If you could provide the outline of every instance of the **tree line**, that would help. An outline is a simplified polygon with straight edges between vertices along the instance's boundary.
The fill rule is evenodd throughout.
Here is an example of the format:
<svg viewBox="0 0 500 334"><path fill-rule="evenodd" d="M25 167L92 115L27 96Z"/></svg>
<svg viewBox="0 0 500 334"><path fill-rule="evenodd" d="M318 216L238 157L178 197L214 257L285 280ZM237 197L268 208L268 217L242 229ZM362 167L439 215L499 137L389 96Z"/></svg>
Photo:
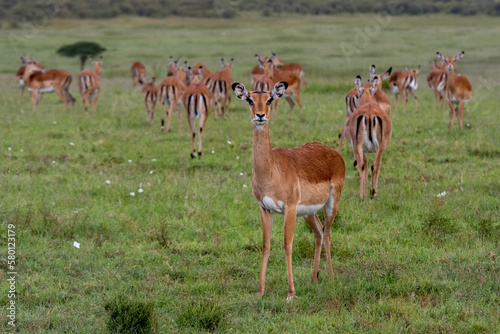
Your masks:
<svg viewBox="0 0 500 334"><path fill-rule="evenodd" d="M243 17L245 11L257 11L263 16L282 16L290 13L308 15L325 15L385 12L395 15L417 15L439 13L463 15L471 15L482 14L496 16L500 15L500 1L494 0L478 0L474 1L464 0L317 0L255 0L251 1L241 0L91 0L81 1L59 0L0 0L0 20L12 24L18 24L25 20L42 20L45 13L50 13L49 17L68 18L94 18L99 19L112 18L125 15L158 18L173 16L225 18Z"/></svg>

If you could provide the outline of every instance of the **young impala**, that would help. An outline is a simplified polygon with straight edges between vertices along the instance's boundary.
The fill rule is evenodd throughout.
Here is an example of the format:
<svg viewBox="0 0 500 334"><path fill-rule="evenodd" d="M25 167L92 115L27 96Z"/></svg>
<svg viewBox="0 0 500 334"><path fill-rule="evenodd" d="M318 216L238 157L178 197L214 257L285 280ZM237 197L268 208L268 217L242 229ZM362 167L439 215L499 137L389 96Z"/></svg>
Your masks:
<svg viewBox="0 0 500 334"><path fill-rule="evenodd" d="M451 129L453 124L454 112L457 114L458 125L463 129L463 107L464 103L470 100L472 88L470 83L465 76L457 73L455 67L455 61L464 58L464 53L463 51L455 57L444 57L441 53L437 52L438 57L443 61L446 71L442 75L443 80L446 82L446 87L445 91L450 111L449 129ZM454 103L456 107L454 111Z"/></svg>
<svg viewBox="0 0 500 334"><path fill-rule="evenodd" d="M84 70L79 73L78 77L78 81L79 91L82 99L82 103L85 111L87 111L87 103L88 103L92 111L96 111L101 85L100 76L102 68L102 57L97 61L93 60L94 67L94 71L88 70Z"/></svg>
<svg viewBox="0 0 500 334"><path fill-rule="evenodd" d="M265 279L270 249L271 233L274 214L284 214L284 245L287 267L288 285L287 300L291 300L295 295L292 268L292 248L294 231L297 217L303 217L314 232L315 242L315 250L312 281L317 283L321 249L325 247L329 275L333 280L334 274L332 268L330 248L330 230L336 216L345 177L345 167L343 158L338 152L329 147L317 142L290 149L280 148L272 148L269 127L270 107L273 101L278 99L284 95L287 87L287 82L278 82L271 91L248 91L243 84L233 83L232 88L238 98L248 103L250 108L250 118L253 124L253 169L252 186L253 194L260 206L260 213L263 237L262 260L258 293L263 296L265 289ZM324 227L320 222L317 211L323 209L325 220Z"/></svg>
<svg viewBox="0 0 500 334"><path fill-rule="evenodd" d="M150 82L143 85L142 93L146 109L146 120L149 122L153 121L154 117L154 114L159 95L159 90L155 83L156 80L154 76Z"/></svg>
<svg viewBox="0 0 500 334"><path fill-rule="evenodd" d="M388 115L390 114L391 108L390 100L387 95L382 89L382 81L390 77L392 67L380 75L376 75L376 70L375 65L372 65L369 72L370 76L369 83L363 84L363 88L369 91L371 93L363 95L365 99L369 98L373 102L379 105L380 108ZM355 87L350 90L346 96L346 118L363 103L369 102L366 100L363 102L358 100L358 89L356 83ZM338 149L340 153L342 146L344 136L342 132L339 135L339 144ZM374 86L375 80L378 83Z"/></svg>
<svg viewBox="0 0 500 334"><path fill-rule="evenodd" d="M222 70L217 72L213 74L212 79L212 85L211 89L212 97L214 101L214 114L216 119L218 115L226 116L223 114L227 113L228 115L231 101L231 94L229 88L232 84L231 70L234 59L231 59L230 63L225 63L224 59L221 59Z"/></svg>
<svg viewBox="0 0 500 334"><path fill-rule="evenodd" d="M427 82L429 87L434 91L435 100L438 105L440 109L441 108L446 86L446 82L442 76L446 69L443 65L435 61L430 64L433 66L427 77Z"/></svg>
<svg viewBox="0 0 500 334"><path fill-rule="evenodd" d="M389 86L391 90L395 95L395 107L397 111L398 99L398 94L400 94L404 104L404 111L406 111L406 106L408 98L406 94L409 93L413 98L415 106L415 112L417 112L417 98L415 95L415 91L418 87L418 74L420 70L421 66L419 65L416 69L412 70L407 68L403 71L394 71L389 79Z"/></svg>
<svg viewBox="0 0 500 334"><path fill-rule="evenodd" d="M174 66L172 70L172 76L168 76L161 82L160 87L160 101L162 105L162 112L161 129L164 130L165 123L164 116L167 115L167 131L171 132L171 115L174 109L177 107L179 111L179 121L181 112L182 98L186 87L184 83L184 78L186 74L183 69L178 69L178 60L174 62ZM165 114L165 108L168 104L168 110Z"/></svg>
<svg viewBox="0 0 500 334"><path fill-rule="evenodd" d="M209 115L209 110L211 103L211 95L208 88L203 81L203 73L204 75L203 67L198 68L198 76L193 75L191 68L188 68L188 72L191 83L184 92L184 105L187 115L189 125L191 132L191 157L195 158L197 155L195 147L196 127L195 119L199 119L198 132L198 157L201 158L202 152L202 141L204 128Z"/></svg>
<svg viewBox="0 0 500 334"><path fill-rule="evenodd" d="M378 179L380 171L382 154L390 140L392 133L392 123L389 117L377 104L373 102L369 96L374 88L367 89L362 86L360 77L358 76L355 81L358 92L359 106L346 120L342 132L347 140L353 148L354 152L354 167L358 170L360 177L360 196L363 200L367 197L368 175L367 153L375 153L375 159L371 168L372 174L372 186L370 192L370 197L377 197L377 191ZM373 85L378 85L378 80L375 79Z"/></svg>
<svg viewBox="0 0 500 334"><path fill-rule="evenodd" d="M42 94L47 93L56 92L64 102L64 111L66 112L68 103L71 103L74 108L75 99L69 91L70 85L73 77L67 72L63 70L45 70L40 68L35 64L30 64L26 66L23 76L23 81L27 88L31 93L31 100L35 114L37 111L37 107L41 99Z"/></svg>
<svg viewBox="0 0 500 334"><path fill-rule="evenodd" d="M138 62L134 62L132 65L131 70L131 75L133 83L133 88L137 85L143 85L145 80L146 74L146 69L144 65L142 63Z"/></svg>

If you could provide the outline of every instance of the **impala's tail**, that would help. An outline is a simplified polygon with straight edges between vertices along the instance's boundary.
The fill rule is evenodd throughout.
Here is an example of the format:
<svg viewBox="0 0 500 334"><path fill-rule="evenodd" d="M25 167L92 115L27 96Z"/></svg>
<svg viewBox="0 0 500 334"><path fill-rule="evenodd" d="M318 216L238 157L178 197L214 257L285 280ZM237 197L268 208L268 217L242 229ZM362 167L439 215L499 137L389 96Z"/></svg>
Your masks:
<svg viewBox="0 0 500 334"><path fill-rule="evenodd" d="M370 117L366 115L362 115L357 118L356 137L357 139L361 130L363 134L363 150L368 153L373 153L378 150L379 144L382 140L383 132L383 124L382 120L380 116L376 116ZM360 129L360 125L363 125L363 129Z"/></svg>

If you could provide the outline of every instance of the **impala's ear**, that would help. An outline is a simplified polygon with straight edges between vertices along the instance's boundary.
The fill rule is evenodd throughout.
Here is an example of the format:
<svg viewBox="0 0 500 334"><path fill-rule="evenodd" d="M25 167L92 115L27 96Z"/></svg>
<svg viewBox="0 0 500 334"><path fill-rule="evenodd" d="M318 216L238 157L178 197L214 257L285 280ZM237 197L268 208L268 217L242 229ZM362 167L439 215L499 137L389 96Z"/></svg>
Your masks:
<svg viewBox="0 0 500 334"><path fill-rule="evenodd" d="M419 64L416 70L417 75L418 74L421 68L421 65Z"/></svg>
<svg viewBox="0 0 500 334"><path fill-rule="evenodd" d="M194 77L191 67L188 67L187 70L188 75L190 83L191 82L193 82L194 78ZM185 63L185 67L187 64L188 63Z"/></svg>
<svg viewBox="0 0 500 334"><path fill-rule="evenodd" d="M462 51L462 52L458 54L455 58L455 61L457 61L463 58L464 56L464 51Z"/></svg>
<svg viewBox="0 0 500 334"><path fill-rule="evenodd" d="M370 77L369 75L369 82L372 82L375 76L376 69L375 65L372 65L370 68L369 73Z"/></svg>
<svg viewBox="0 0 500 334"><path fill-rule="evenodd" d="M204 71L202 66L201 65L198 69L198 77L200 82L203 82L203 71Z"/></svg>
<svg viewBox="0 0 500 334"><path fill-rule="evenodd" d="M407 67L405 67L405 71L409 71L409 68Z"/></svg>
<svg viewBox="0 0 500 334"><path fill-rule="evenodd" d="M271 92L269 97L266 101L266 104L269 105L275 100L276 100L282 97L284 94L288 86L288 83L284 81L276 83Z"/></svg>
<svg viewBox="0 0 500 334"><path fill-rule="evenodd" d="M378 77L375 77L372 83L372 87L370 89L370 95L372 95L373 96L376 91L379 84L379 80Z"/></svg>
<svg viewBox="0 0 500 334"><path fill-rule="evenodd" d="M248 102L249 98L249 94L246 88L243 84L235 82L235 83L232 84L232 89L235 93L238 98L240 99Z"/></svg>
<svg viewBox="0 0 500 334"><path fill-rule="evenodd" d="M171 56L169 56L168 65L172 64L173 62L173 57Z"/></svg>
<svg viewBox="0 0 500 334"><path fill-rule="evenodd" d="M358 91L361 90L362 90L362 81L360 75L358 75L355 80L355 86L357 87Z"/></svg>
<svg viewBox="0 0 500 334"><path fill-rule="evenodd" d="M284 94L288 86L288 83L284 81L282 81L277 83L276 83L271 92L271 96L273 99L277 99L281 98Z"/></svg>
<svg viewBox="0 0 500 334"><path fill-rule="evenodd" d="M439 51L436 53L438 58L443 61L445 61L445 57L443 55L443 53L442 55Z"/></svg>
<svg viewBox="0 0 500 334"><path fill-rule="evenodd" d="M390 77L392 71L392 67L391 67L381 75L380 76L380 80L382 81Z"/></svg>

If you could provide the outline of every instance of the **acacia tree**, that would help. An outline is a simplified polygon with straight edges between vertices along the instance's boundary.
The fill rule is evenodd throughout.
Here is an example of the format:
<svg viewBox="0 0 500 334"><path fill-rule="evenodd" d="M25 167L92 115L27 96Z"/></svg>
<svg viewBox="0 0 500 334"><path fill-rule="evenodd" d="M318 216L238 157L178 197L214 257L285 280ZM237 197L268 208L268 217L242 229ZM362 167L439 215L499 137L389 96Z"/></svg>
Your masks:
<svg viewBox="0 0 500 334"><path fill-rule="evenodd" d="M84 70L84 65L89 56L93 57L98 55L107 50L100 45L96 43L92 42L81 41L73 44L64 45L60 47L57 51L58 54L65 57L71 57L80 56L81 66L81 70Z"/></svg>

